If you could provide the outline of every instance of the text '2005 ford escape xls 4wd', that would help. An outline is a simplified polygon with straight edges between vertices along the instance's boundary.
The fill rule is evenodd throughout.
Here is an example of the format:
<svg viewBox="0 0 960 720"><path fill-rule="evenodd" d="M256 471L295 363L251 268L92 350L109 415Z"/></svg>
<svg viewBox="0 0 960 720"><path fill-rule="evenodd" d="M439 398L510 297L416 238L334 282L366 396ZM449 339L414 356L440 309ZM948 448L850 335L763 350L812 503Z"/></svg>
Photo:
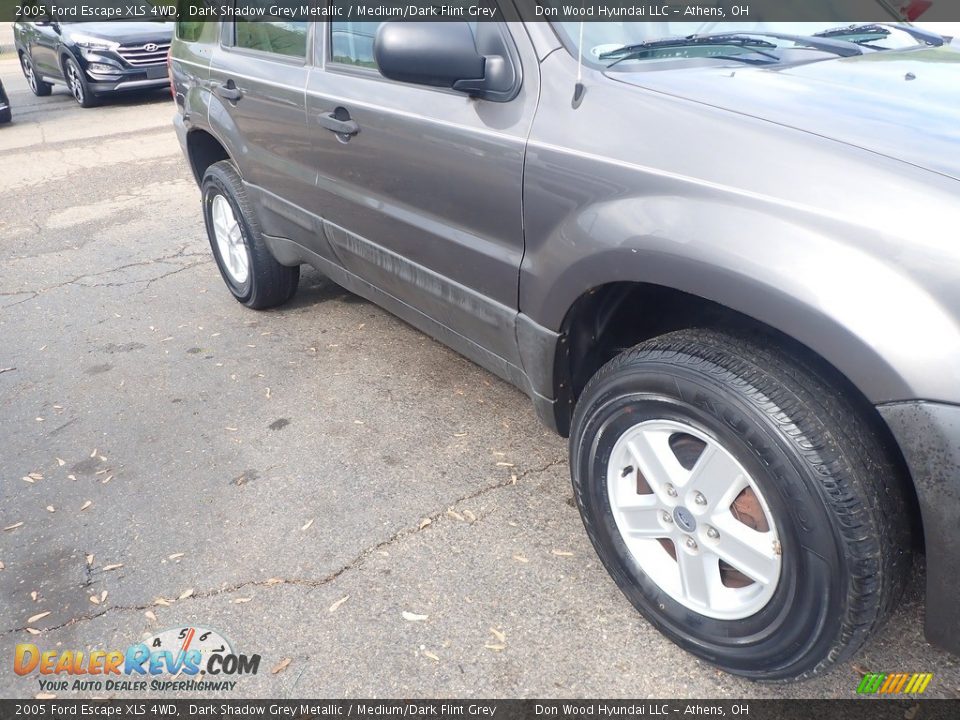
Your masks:
<svg viewBox="0 0 960 720"><path fill-rule="evenodd" d="M235 299L254 309L279 305L292 297L305 262L528 392L543 422L570 438L570 468L584 526L610 575L641 614L680 646L730 672L758 679L807 677L851 656L894 608L925 536L927 559L927 621L940 645L960 649L960 551L953 540L960 506L960 94L960 54L934 35L904 25L790 24L698 24L534 22L521 19L502 22L180 22L172 53L177 133L199 184L210 247ZM517 18L519 6L498 2L499 18Z"/></svg>

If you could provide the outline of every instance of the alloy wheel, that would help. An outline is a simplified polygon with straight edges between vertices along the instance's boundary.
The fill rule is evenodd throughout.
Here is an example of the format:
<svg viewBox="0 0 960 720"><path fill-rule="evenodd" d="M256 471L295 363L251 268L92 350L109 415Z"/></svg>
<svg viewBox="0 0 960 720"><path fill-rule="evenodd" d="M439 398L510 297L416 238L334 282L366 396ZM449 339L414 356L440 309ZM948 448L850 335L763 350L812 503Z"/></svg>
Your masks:
<svg viewBox="0 0 960 720"><path fill-rule="evenodd" d="M756 482L720 443L696 427L672 420L650 420L631 427L616 441L610 457L607 473L607 493L617 528L634 562L659 588L688 609L712 618L734 620L749 617L763 608L774 595L780 576L782 549L773 516Z"/></svg>
<svg viewBox="0 0 960 720"><path fill-rule="evenodd" d="M213 198L211 205L211 213L215 237L218 249L223 265L233 281L238 285L242 285L247 281L249 274L249 257L242 231L229 201L221 194L216 194Z"/></svg>
<svg viewBox="0 0 960 720"><path fill-rule="evenodd" d="M73 62L68 62L67 66L68 84L71 91L77 102L82 104L84 101L84 90L77 66Z"/></svg>
<svg viewBox="0 0 960 720"><path fill-rule="evenodd" d="M35 74L31 63L24 54L21 58L21 62L24 74L28 82L28 84L32 92L37 93L37 83Z"/></svg>

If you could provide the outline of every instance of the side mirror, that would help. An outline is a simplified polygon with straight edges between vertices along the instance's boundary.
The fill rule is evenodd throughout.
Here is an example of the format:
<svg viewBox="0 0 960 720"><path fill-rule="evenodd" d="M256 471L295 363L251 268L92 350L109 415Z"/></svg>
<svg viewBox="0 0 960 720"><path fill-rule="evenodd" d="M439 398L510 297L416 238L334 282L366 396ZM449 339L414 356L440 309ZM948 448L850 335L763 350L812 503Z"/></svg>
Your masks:
<svg viewBox="0 0 960 720"><path fill-rule="evenodd" d="M499 54L482 54L478 49L478 42L469 24L465 22L385 22L378 30L374 44L374 56L381 74L390 79L427 86L449 88L472 96L502 101L511 99L519 88L518 77L499 29L489 24L479 23L478 32L497 33L482 44L492 46Z"/></svg>

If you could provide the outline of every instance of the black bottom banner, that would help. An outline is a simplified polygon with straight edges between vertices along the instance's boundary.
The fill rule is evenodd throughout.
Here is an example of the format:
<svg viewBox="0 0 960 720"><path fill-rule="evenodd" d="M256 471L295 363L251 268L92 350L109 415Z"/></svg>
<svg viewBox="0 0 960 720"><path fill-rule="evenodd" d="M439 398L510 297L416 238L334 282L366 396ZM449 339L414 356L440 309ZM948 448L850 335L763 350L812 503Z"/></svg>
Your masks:
<svg viewBox="0 0 960 720"><path fill-rule="evenodd" d="M804 718L866 720L901 720L954 719L960 717L960 700L733 700L574 700L319 700L46 700L0 700L0 719L17 718L110 718L126 720L145 718L175 718L179 720L245 718L275 718L333 720L344 718L363 720L387 720L391 718L417 718L447 720L630 720L644 719L661 720L709 717L744 718L751 720L785 720Z"/></svg>

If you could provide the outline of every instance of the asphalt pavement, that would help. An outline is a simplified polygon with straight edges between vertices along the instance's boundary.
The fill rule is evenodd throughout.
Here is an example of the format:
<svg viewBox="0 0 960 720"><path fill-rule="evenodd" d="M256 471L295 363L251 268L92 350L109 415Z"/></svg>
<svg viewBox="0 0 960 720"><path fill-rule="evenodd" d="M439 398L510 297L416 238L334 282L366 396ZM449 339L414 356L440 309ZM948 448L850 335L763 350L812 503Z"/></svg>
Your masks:
<svg viewBox="0 0 960 720"><path fill-rule="evenodd" d="M53 650L122 649L167 627L215 628L242 653L262 655L259 673L242 677L225 697L852 697L863 672L933 672L927 696L960 697L960 660L929 646L922 638L922 567L894 620L858 658L811 682L765 685L730 677L674 647L637 614L608 578L585 537L571 494L564 441L540 427L526 396L378 308L339 288L312 269L305 269L295 301L277 311L253 312L235 302L224 287L209 252L198 195L171 128L172 106L167 92L131 96L84 111L59 86L49 98L32 97L13 57L0 54L0 75L11 97L15 122L0 129L0 524L0 647L0 697L32 697L41 692L36 675L16 676L11 658L18 642ZM124 692L67 692L56 697L125 696Z"/></svg>

